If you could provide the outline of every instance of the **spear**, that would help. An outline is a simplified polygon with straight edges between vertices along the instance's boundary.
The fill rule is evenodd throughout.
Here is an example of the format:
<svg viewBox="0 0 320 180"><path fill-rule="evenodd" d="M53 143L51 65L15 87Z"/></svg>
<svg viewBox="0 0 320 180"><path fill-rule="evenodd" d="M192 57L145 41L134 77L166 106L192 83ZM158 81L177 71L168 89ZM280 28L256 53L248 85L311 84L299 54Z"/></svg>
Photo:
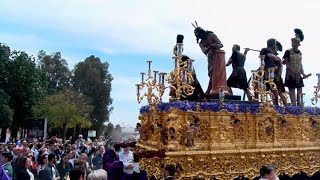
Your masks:
<svg viewBox="0 0 320 180"><path fill-rule="evenodd" d="M260 50L257 50L249 48L245 48L243 49L253 51L260 52Z"/></svg>

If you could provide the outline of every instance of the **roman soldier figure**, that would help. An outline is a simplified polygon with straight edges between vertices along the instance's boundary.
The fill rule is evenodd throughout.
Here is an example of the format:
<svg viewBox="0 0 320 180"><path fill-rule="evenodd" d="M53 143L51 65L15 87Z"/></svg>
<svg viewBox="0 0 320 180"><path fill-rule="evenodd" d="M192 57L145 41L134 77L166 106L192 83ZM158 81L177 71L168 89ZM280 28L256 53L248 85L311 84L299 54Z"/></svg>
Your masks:
<svg viewBox="0 0 320 180"><path fill-rule="evenodd" d="M232 48L232 54L229 60L226 65L226 66L232 65L233 70L230 76L227 81L227 85L231 88L231 87L236 88L242 89L247 96L249 101L251 100L251 96L249 91L248 88L248 84L247 79L246 72L244 68L245 61L246 59L246 55L248 51L247 48L244 53L243 55L240 51L240 46L236 44L234 44Z"/></svg>
<svg viewBox="0 0 320 180"><path fill-rule="evenodd" d="M275 76L277 89L281 100L284 106L285 105L286 107L287 103L287 100L284 94L286 91L285 92L285 87L283 82L282 75L283 67L281 61L275 61ZM278 51L282 52L282 45L281 43L277 41L276 44L276 49L274 54L278 57ZM275 97L276 100L274 101L278 102L278 97Z"/></svg>
<svg viewBox="0 0 320 180"><path fill-rule="evenodd" d="M267 78L268 70L270 68L276 68L276 63L277 61L281 62L281 59L275 55L275 52L277 52L277 43L276 39L272 38L267 40L267 48L265 48L261 49L260 54L265 56L264 60L265 66L264 64L265 77L263 78ZM267 89L267 90L271 90L274 96L274 97L278 97L278 91L276 88L275 90L271 89L269 84L266 85ZM278 105L278 98L274 98L273 101L275 105ZM276 77L273 82L276 84L278 84Z"/></svg>
<svg viewBox="0 0 320 180"><path fill-rule="evenodd" d="M283 62L286 66L285 86L289 88L290 99L293 106L299 105L298 106L302 105L302 87L304 87L303 79L308 77L312 74L306 75L304 71L302 63L302 54L300 50L297 48L301 45L300 43L304 40L304 36L303 32L299 29L295 29L294 31L295 33L295 37L291 39L292 47L286 51L283 57ZM295 89L297 89L297 94L296 96Z"/></svg>

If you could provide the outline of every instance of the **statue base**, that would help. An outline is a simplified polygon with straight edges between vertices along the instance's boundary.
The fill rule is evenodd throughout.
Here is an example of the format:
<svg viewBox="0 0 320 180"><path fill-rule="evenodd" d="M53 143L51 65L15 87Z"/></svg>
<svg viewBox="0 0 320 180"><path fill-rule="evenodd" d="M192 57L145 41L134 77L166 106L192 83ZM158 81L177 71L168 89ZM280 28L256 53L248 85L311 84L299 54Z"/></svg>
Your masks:
<svg viewBox="0 0 320 180"><path fill-rule="evenodd" d="M241 101L241 96L237 95L225 95L224 100L227 101L229 100L234 101ZM219 95L217 94L209 94L208 96L207 94L205 98L209 101L215 101L219 100Z"/></svg>

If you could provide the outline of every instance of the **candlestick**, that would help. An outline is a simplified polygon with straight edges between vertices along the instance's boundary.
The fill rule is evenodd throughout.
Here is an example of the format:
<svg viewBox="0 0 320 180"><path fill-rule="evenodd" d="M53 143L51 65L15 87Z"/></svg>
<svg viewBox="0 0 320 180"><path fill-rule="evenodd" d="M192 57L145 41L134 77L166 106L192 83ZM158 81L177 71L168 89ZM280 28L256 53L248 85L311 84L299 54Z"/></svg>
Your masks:
<svg viewBox="0 0 320 180"><path fill-rule="evenodd" d="M182 56L183 50L183 44L181 43L177 43L177 56Z"/></svg>
<svg viewBox="0 0 320 180"><path fill-rule="evenodd" d="M162 73L162 85L164 85L166 73Z"/></svg>
<svg viewBox="0 0 320 180"><path fill-rule="evenodd" d="M186 82L186 70L184 69L182 69L182 82Z"/></svg>
<svg viewBox="0 0 320 180"><path fill-rule="evenodd" d="M318 87L320 87L320 73L316 74L318 78Z"/></svg>
<svg viewBox="0 0 320 180"><path fill-rule="evenodd" d="M157 73L160 71L153 71L154 73L154 81L156 84L157 80Z"/></svg>
<svg viewBox="0 0 320 180"><path fill-rule="evenodd" d="M152 61L147 61L148 65L148 71L151 71L151 65Z"/></svg>
<svg viewBox="0 0 320 180"><path fill-rule="evenodd" d="M251 70L252 75L252 79L255 80L256 80L256 76L255 73L256 75L256 70Z"/></svg>
<svg viewBox="0 0 320 180"><path fill-rule="evenodd" d="M139 104L146 96L147 101L149 104L152 110L155 110L156 104L157 104L162 101L162 97L166 88L161 82L164 82L164 80L162 80L162 76L163 75L159 74L159 79L157 82L157 76L159 72L160 71L151 71L151 62L153 61L147 61L148 65L148 77L145 81L144 76L147 73L140 73L142 82L140 84L136 84L137 88L137 100ZM139 92L144 89L145 88L148 90L146 91L148 92L144 93ZM159 94L157 96L154 92L154 90L158 91ZM153 72L154 74L151 73Z"/></svg>
<svg viewBox="0 0 320 180"><path fill-rule="evenodd" d="M138 84L136 84L137 88L137 94L140 94L140 85Z"/></svg>
<svg viewBox="0 0 320 180"><path fill-rule="evenodd" d="M268 72L269 70L269 77L270 79L274 79L274 68L269 68Z"/></svg>
<svg viewBox="0 0 320 180"><path fill-rule="evenodd" d="M224 100L225 95L224 91L224 87L221 87L219 90L219 98L222 103Z"/></svg>
<svg viewBox="0 0 320 180"><path fill-rule="evenodd" d="M141 80L142 78L141 82L144 82L144 77L145 73L143 72L139 73L141 74Z"/></svg>
<svg viewBox="0 0 320 180"><path fill-rule="evenodd" d="M265 64L264 59L265 59L265 55L261 55L259 56L260 60L260 68L264 68Z"/></svg>
<svg viewBox="0 0 320 180"><path fill-rule="evenodd" d="M159 79L158 84L162 84L162 73L159 73L158 76Z"/></svg>

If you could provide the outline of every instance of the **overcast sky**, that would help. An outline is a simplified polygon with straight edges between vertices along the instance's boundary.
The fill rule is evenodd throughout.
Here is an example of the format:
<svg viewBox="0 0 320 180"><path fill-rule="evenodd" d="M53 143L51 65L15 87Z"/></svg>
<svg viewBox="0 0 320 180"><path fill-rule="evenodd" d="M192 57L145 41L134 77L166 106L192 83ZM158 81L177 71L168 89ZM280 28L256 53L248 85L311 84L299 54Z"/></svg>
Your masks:
<svg viewBox="0 0 320 180"><path fill-rule="evenodd" d="M284 50L290 48L290 40L294 35L294 28L301 28L305 35L305 39L302 43L301 50L303 54L303 65L306 73L313 73L312 77L304 81L305 86L304 90L307 94L305 103L310 105L310 101L313 91L313 87L317 82L315 74L320 71L318 60L319 37L320 1L312 0L301 1L297 0L271 0L265 1L249 0L235 1L227 0L221 1L163 0L159 1L149 0L49 0L30 0L26 1L16 0L0 0L0 41L7 44L14 49L24 50L31 54L36 55L38 51L42 49L49 53L59 51L68 62L71 70L77 62L91 55L96 55L110 64L110 71L114 77L112 93L114 109L109 120L114 123L134 125L137 121L139 107L146 104L145 100L139 105L136 101L135 88L134 84L140 80L139 73L147 70L146 60L154 60L153 69L168 72L172 69L172 50L177 34L183 34L185 38L185 54L196 60L195 68L202 87L206 89L208 79L206 58L196 43L191 22L197 20L199 25L205 29L215 32L223 43L226 54L226 59L230 58L232 45L236 43L240 45L242 50L246 47L260 49L266 46L267 39L274 38L282 43ZM257 52L248 52L246 67L248 77L252 69L257 69L259 60ZM231 65L227 70L227 77L231 72ZM242 91L234 91L237 95L242 95Z"/></svg>

